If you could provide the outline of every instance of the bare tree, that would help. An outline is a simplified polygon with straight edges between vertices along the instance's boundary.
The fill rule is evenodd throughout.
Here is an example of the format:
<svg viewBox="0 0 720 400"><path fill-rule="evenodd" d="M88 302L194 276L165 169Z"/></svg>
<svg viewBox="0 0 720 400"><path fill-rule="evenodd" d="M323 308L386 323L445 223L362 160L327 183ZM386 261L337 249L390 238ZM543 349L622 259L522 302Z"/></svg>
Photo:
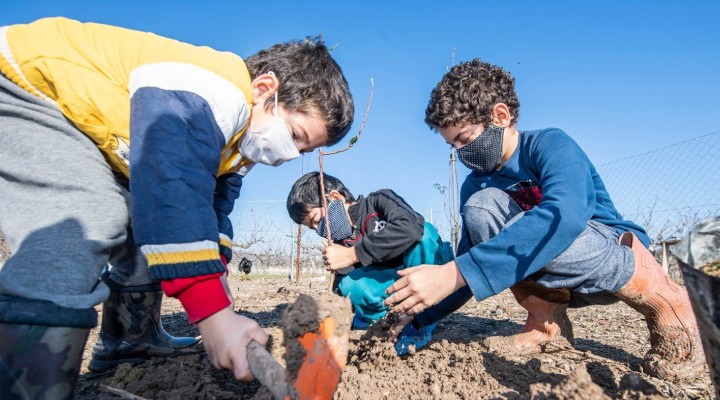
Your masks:
<svg viewBox="0 0 720 400"><path fill-rule="evenodd" d="M302 232L302 237L306 239L301 242L301 251L302 255L300 265L301 271L310 271L311 274L322 274L324 271L324 265L322 259L322 253L325 247L320 237L316 235L316 240L311 239L313 235L308 235L309 228L303 226L301 230Z"/></svg>
<svg viewBox="0 0 720 400"><path fill-rule="evenodd" d="M254 209L249 209L250 220L244 219L241 225L236 227L235 231L236 233L233 239L233 257L228 266L229 271L234 274L239 272L238 266L244 255L254 263L253 267L257 269L269 266L269 261L275 257L265 253L278 254L283 251L277 245L284 240L278 240L278 237L283 235L280 230L268 215L266 210L258 212ZM276 264L274 260L272 265Z"/></svg>
<svg viewBox="0 0 720 400"><path fill-rule="evenodd" d="M637 216L636 222L645 228L653 243L661 243L666 240L680 238L704 217L696 209L690 208L685 210L677 209L673 210L673 218L662 217L662 212L657 212L657 199L651 205L638 205L636 211L633 215Z"/></svg>

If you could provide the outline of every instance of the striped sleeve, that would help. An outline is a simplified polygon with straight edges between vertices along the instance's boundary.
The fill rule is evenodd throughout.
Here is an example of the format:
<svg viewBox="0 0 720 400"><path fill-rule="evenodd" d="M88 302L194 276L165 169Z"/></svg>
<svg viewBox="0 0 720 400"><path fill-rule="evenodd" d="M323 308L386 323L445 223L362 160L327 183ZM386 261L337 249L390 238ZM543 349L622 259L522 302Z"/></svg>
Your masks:
<svg viewBox="0 0 720 400"><path fill-rule="evenodd" d="M229 240L228 233L219 231L218 215L215 205L216 178L222 150L228 139L245 125L249 113L243 92L220 76L194 65L179 63L158 63L143 66L132 72L130 81L131 111L130 185L133 198L132 211L136 239L149 263L151 275L157 279L170 279L198 276L226 271L219 258L219 245L222 239Z"/></svg>
<svg viewBox="0 0 720 400"><path fill-rule="evenodd" d="M176 62L160 62L143 65L135 69L130 75L129 88L131 99L138 90L145 88L154 88L169 91L190 93L202 98L211 112L208 116L213 120L223 137L226 143L245 126L250 116L250 112L245 95L239 88L221 76L213 72L191 64Z"/></svg>

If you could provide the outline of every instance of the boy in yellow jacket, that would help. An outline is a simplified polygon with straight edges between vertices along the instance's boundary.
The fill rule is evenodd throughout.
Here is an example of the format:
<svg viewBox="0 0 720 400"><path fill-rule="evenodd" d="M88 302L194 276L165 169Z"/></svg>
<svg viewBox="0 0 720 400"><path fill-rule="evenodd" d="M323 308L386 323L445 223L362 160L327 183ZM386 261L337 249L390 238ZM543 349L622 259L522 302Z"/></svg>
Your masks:
<svg viewBox="0 0 720 400"><path fill-rule="evenodd" d="M348 131L353 119L353 102L342 72L321 42L310 40L280 44L243 59L231 53L190 45L149 33L61 18L45 18L29 24L0 27L0 194L0 227L14 254L0 269L0 391L36 398L71 398L88 332L98 322L94 306L104 301L101 330L90 367L100 371L121 363L172 353L196 341L169 337L159 323L161 291L180 300L191 322L197 325L214 366L232 370L238 379L251 379L244 350L251 339L264 344L268 337L255 321L235 314L222 282L231 251L232 228L228 217L238 196L243 177L257 162L275 166L323 145L337 143Z"/></svg>

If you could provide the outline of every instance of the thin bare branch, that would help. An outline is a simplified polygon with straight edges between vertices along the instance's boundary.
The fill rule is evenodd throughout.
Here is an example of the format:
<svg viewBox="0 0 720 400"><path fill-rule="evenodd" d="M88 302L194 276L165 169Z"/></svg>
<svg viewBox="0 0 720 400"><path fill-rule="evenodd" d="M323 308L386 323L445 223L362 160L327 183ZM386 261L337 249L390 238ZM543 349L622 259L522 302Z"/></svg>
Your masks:
<svg viewBox="0 0 720 400"><path fill-rule="evenodd" d="M126 399L135 400L149 400L149 399L139 396L130 393L124 390L113 387L103 384L102 386L101 384L101 389L119 396L122 398Z"/></svg>
<svg viewBox="0 0 720 400"><path fill-rule="evenodd" d="M332 243L332 239L330 221L327 203L326 193L324 185L323 158L323 153L322 149L319 149L319 179L320 187L322 198L322 204L325 211L325 223L327 235L327 244L329 247ZM335 275L333 270L330 276L330 280L329 291L332 291Z"/></svg>
<svg viewBox="0 0 720 400"><path fill-rule="evenodd" d="M374 90L375 88L374 81L371 77L371 89L369 99L364 117L358 132L354 137L350 140L349 145L344 148L334 151L325 153L325 155L331 155L340 153L349 150L356 143L364 129L371 106L373 97ZM322 154L321 159L322 161Z"/></svg>
<svg viewBox="0 0 720 400"><path fill-rule="evenodd" d="M331 155L340 153L350 149L357 141L364 129L371 106L375 87L373 78L371 78L371 89L367 107L364 117L358 132L350 141L348 145L342 149L326 153L324 153L322 149L319 149L319 179L322 198L322 205L325 212L325 222L327 234L327 244L328 246L332 244L331 226L330 225L329 213L327 207L327 199L324 185L323 156L326 155ZM335 276L334 271L331 272L329 290L332 291Z"/></svg>

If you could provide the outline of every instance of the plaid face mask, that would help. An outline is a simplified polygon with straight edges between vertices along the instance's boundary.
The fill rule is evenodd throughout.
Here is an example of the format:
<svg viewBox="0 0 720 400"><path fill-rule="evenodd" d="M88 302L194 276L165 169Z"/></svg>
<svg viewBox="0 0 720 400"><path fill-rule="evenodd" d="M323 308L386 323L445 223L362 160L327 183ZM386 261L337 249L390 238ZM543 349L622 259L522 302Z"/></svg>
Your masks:
<svg viewBox="0 0 720 400"><path fill-rule="evenodd" d="M328 205L328 213L330 221L332 240L334 242L340 241L348 237L352 234L352 228L344 206L344 200L333 200ZM326 219L323 217L320 221L317 231L318 235L326 239L327 239Z"/></svg>
<svg viewBox="0 0 720 400"><path fill-rule="evenodd" d="M496 170L502 161L503 142L504 128L490 124L483 131L480 135L471 142L457 150L458 157L463 164L468 168L483 174L488 174Z"/></svg>

